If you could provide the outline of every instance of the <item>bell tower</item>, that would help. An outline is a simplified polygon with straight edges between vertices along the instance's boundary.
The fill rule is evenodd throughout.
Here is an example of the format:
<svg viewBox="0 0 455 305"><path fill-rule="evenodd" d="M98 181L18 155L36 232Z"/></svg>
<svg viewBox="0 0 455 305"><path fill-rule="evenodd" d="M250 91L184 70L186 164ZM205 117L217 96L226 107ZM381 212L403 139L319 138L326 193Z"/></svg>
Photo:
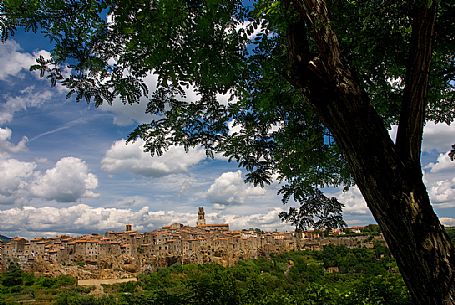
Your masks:
<svg viewBox="0 0 455 305"><path fill-rule="evenodd" d="M199 207L198 210L198 215L197 226L204 225L206 224L205 219L205 214L204 209L203 207Z"/></svg>

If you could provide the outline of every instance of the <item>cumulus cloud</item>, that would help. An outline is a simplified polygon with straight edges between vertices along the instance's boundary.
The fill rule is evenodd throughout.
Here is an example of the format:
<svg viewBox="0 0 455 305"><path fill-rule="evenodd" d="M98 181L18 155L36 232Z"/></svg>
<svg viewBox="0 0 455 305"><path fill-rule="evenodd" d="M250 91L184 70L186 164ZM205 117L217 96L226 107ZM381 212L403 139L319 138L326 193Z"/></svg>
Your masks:
<svg viewBox="0 0 455 305"><path fill-rule="evenodd" d="M422 147L422 151L430 152L435 150L439 152L444 152L448 150L451 145L455 143L455 124L448 125L444 123L439 123L437 124L433 121L428 121L424 127ZM390 137L395 141L398 128L398 125L392 125L389 131Z"/></svg>
<svg viewBox="0 0 455 305"><path fill-rule="evenodd" d="M118 99L113 101L112 105L104 104L99 108L104 111L111 112L113 115L113 124L119 126L128 126L134 124L150 123L152 116L146 113L147 104L148 102L146 98L142 98L139 103L133 104L124 104Z"/></svg>
<svg viewBox="0 0 455 305"><path fill-rule="evenodd" d="M36 164L32 162L23 162L13 159L8 159L4 160L0 159L0 204L6 204L23 203L27 193L28 184L30 179L33 175Z"/></svg>
<svg viewBox="0 0 455 305"><path fill-rule="evenodd" d="M146 114L147 105L149 101L148 97L144 96L140 98L139 103L131 104L124 104L120 98L115 99L111 105L105 103L99 107L100 110L112 113L113 117L113 124L119 126L127 126L133 124L137 124L148 123L155 117L147 113ZM154 92L156 89L157 79L159 77L155 74L150 74L144 79L144 83L147 85L149 92Z"/></svg>
<svg viewBox="0 0 455 305"><path fill-rule="evenodd" d="M423 151L430 151L435 150L439 152L444 152L450 149L451 145L455 143L455 124L448 125L444 123L440 123L436 124L431 121L425 125L424 130L422 148Z"/></svg>
<svg viewBox="0 0 455 305"><path fill-rule="evenodd" d="M248 215L237 215L229 214L223 217L223 220L227 223L232 224L231 227L235 229L252 228L259 228L265 231L271 231L276 230L283 231L287 230L289 231L295 229L288 224L284 223L280 220L278 216L280 212L285 211L281 208L269 208L263 213L256 213Z"/></svg>
<svg viewBox="0 0 455 305"><path fill-rule="evenodd" d="M448 150L455 141L455 124L448 125L444 123L437 124L431 121L425 124L423 136L422 151L429 153L439 152L437 159L423 166L424 174L424 181L432 203L437 208L455 207L455 182L453 173L455 168L455 163L451 161L448 155ZM392 126L390 133L392 139L396 138L397 126Z"/></svg>
<svg viewBox="0 0 455 305"><path fill-rule="evenodd" d="M451 161L446 152L438 156L436 162L431 162L424 167L424 183L426 184L430 199L434 206L440 208L455 207L455 180L454 175L455 163Z"/></svg>
<svg viewBox="0 0 455 305"><path fill-rule="evenodd" d="M430 198L432 203L439 207L455 207L455 178L448 180L440 180L432 182L429 187L427 187Z"/></svg>
<svg viewBox="0 0 455 305"><path fill-rule="evenodd" d="M213 203L218 205L214 206L221 210L224 205L229 205L242 204L255 197L262 196L266 194L265 188L251 186L245 183L240 170L235 172L226 172L219 176L209 188L207 192L207 198Z"/></svg>
<svg viewBox="0 0 455 305"><path fill-rule="evenodd" d="M347 191L343 191L341 190L333 195L333 196L337 197L338 200L345 205L342 211L349 214L359 214L363 215L370 214L369 208L367 206L362 194L357 186L353 186Z"/></svg>
<svg viewBox="0 0 455 305"><path fill-rule="evenodd" d="M431 162L424 167L424 169L428 170L432 173L440 173L455 170L455 164L452 160L451 162L447 151L447 153L441 153L438 157L436 161L437 162Z"/></svg>
<svg viewBox="0 0 455 305"><path fill-rule="evenodd" d="M81 233L92 231L97 232L114 229L120 229L127 223L142 223L143 216L148 214L147 207L136 212L127 209L105 208L101 208L91 207L83 204L64 208L48 207L32 207L16 208L0 211L0 222L2 222L2 231L39 232Z"/></svg>
<svg viewBox="0 0 455 305"><path fill-rule="evenodd" d="M31 192L37 197L49 200L55 200L61 202L72 202L77 200L82 197L95 197L99 194L94 193L93 190L96 189L98 182L97 177L93 174L88 172L88 168L85 162L75 157L65 157L58 161L54 168L46 170L44 174L38 177L33 183L31 187Z"/></svg>
<svg viewBox="0 0 455 305"><path fill-rule="evenodd" d="M191 166L195 165L206 158L204 149L190 149L187 154L182 146L171 146L168 151L164 152L162 156L151 156L149 152L144 152L144 141L142 140L127 144L124 140L120 140L113 143L111 147L106 153L102 161L102 169L109 173L125 171L138 175L145 176L159 177L177 173L186 172Z"/></svg>
<svg viewBox="0 0 455 305"><path fill-rule="evenodd" d="M12 77L24 77L22 75L25 71L29 71L29 68L37 62L34 60L40 56L47 58L51 57L49 51L42 50L32 53L23 52L19 44L13 40L9 40L4 43L0 49L0 80L6 80Z"/></svg>
<svg viewBox="0 0 455 305"><path fill-rule="evenodd" d="M440 220L441 224L445 226L454 227L455 225L455 218L447 217L441 217Z"/></svg>
<svg viewBox="0 0 455 305"><path fill-rule="evenodd" d="M437 208L446 208L455 207L455 179L454 177L455 163L451 161L448 155L448 150L451 144L455 143L455 124L447 125L443 123L437 124L433 122L428 122L424 129L423 150L430 152L431 151L436 151L440 152L435 162L431 162L424 166L424 179L432 204Z"/></svg>
<svg viewBox="0 0 455 305"><path fill-rule="evenodd" d="M0 220L3 232L11 231L16 232L44 232L69 233L104 232L108 230L123 230L126 224L132 223L135 229L144 231L156 229L173 222L187 223L190 219L194 226L196 213L186 213L159 211L154 212L150 211L148 207L144 207L136 211L130 209L114 208L94 207L83 204L79 204L74 206L60 208L54 207L32 207L16 208L0 211Z"/></svg>
<svg viewBox="0 0 455 305"><path fill-rule="evenodd" d="M133 228L143 232L155 230L174 222L195 226L197 217L197 209L187 212L165 211L150 211L148 207L144 207L138 210L123 208L114 208L94 207L84 204L79 204L74 206L61 208L51 207L32 207L16 208L0 211L1 232L7 232L11 235L43 235L43 232L56 234L65 233L73 233L77 234L95 232L101 233L110 230L120 231L124 229L126 224L133 224ZM292 229L291 227L280 222L277 214L282 210L278 208L273 208L260 213L256 213L241 216L232 214L206 213L207 223L228 223L232 229L238 229L256 227L266 231Z"/></svg>
<svg viewBox="0 0 455 305"><path fill-rule="evenodd" d="M11 141L11 137L12 133L11 129L7 128L0 128L0 157L8 155L10 153L14 153L24 151L27 149L27 144L28 140L27 137L23 137L17 144L13 144Z"/></svg>

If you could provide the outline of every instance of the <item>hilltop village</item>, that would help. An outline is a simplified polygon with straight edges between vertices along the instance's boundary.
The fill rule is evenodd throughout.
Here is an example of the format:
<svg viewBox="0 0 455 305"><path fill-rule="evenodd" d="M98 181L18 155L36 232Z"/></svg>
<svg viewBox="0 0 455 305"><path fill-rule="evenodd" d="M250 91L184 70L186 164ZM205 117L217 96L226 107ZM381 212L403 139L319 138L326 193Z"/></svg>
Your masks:
<svg viewBox="0 0 455 305"><path fill-rule="evenodd" d="M27 240L18 236L6 243L0 243L0 270L4 271L11 262L19 264L23 270L54 276L68 274L80 279L127 278L141 272L150 272L175 263L194 263L198 264L213 263L230 266L242 259L251 259L289 251L305 249L317 250L328 244L341 244L350 247L373 247L375 240L382 240L381 234L374 238L362 235L346 237L331 237L323 238L316 232L263 232L257 229L231 231L228 224L206 224L204 211L201 206L198 210L198 220L195 228L175 223L155 231L142 233L134 230L132 224L126 225L125 232L108 232L104 234L92 234L74 237L64 235L51 238L35 238ZM360 234L360 227L345 229L345 232ZM338 230L333 234L344 234Z"/></svg>

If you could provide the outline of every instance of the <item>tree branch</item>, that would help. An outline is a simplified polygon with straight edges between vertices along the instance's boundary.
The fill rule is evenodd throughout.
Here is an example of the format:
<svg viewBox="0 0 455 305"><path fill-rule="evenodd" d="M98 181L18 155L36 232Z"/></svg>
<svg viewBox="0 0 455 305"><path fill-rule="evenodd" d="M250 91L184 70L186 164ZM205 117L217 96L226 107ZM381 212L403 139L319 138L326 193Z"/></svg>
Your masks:
<svg viewBox="0 0 455 305"><path fill-rule="evenodd" d="M341 55L340 45L337 36L332 28L328 9L325 1L321 0L297 0L293 5L313 33L313 37L317 46L318 52L317 56L305 62L306 66L307 74L311 74L315 77L321 80L331 79L335 81L328 86L334 85L336 90L344 93L348 92L352 93L361 94L362 91L349 68L343 65L343 61Z"/></svg>
<svg viewBox="0 0 455 305"><path fill-rule="evenodd" d="M420 157L424 123L425 123L425 110L427 102L427 98L429 74L432 51L432 41L434 30L437 6L437 1L431 1L431 6L428 5L427 1L417 1L414 12L412 28L410 51L407 67L404 92L396 141L397 151L404 162L412 167L420 170Z"/></svg>

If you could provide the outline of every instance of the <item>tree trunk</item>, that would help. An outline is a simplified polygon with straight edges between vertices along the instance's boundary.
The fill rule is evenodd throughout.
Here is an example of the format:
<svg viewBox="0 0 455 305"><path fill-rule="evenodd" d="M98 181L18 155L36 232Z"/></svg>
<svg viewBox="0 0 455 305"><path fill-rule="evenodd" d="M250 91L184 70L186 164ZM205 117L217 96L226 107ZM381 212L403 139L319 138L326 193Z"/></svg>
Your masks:
<svg viewBox="0 0 455 305"><path fill-rule="evenodd" d="M416 174L415 167L407 168L398 156L385 128L376 113L363 101L365 97L353 95L345 96L339 95L325 100L324 104L319 103L317 109L324 122L331 131L349 163L356 182L381 229L416 304L455 304L454 270L455 260L454 248L430 205L430 201L420 173Z"/></svg>
<svg viewBox="0 0 455 305"><path fill-rule="evenodd" d="M382 231L392 253L395 258L415 304L455 304L455 253L454 248L433 210L423 181L420 165L410 161L406 156L411 155L415 159L416 144L409 145L413 150L411 154L406 154L392 142L382 120L372 106L366 93L361 89L351 71L343 64L336 35L331 29L324 0L304 0L293 4L302 17L300 21L290 26L288 35L291 78L296 86L306 89L309 102L316 110L324 124L328 127L349 164L355 180ZM306 25L312 25L313 36L320 52L316 58L309 55ZM417 135L416 141L420 141L422 135Z"/></svg>

